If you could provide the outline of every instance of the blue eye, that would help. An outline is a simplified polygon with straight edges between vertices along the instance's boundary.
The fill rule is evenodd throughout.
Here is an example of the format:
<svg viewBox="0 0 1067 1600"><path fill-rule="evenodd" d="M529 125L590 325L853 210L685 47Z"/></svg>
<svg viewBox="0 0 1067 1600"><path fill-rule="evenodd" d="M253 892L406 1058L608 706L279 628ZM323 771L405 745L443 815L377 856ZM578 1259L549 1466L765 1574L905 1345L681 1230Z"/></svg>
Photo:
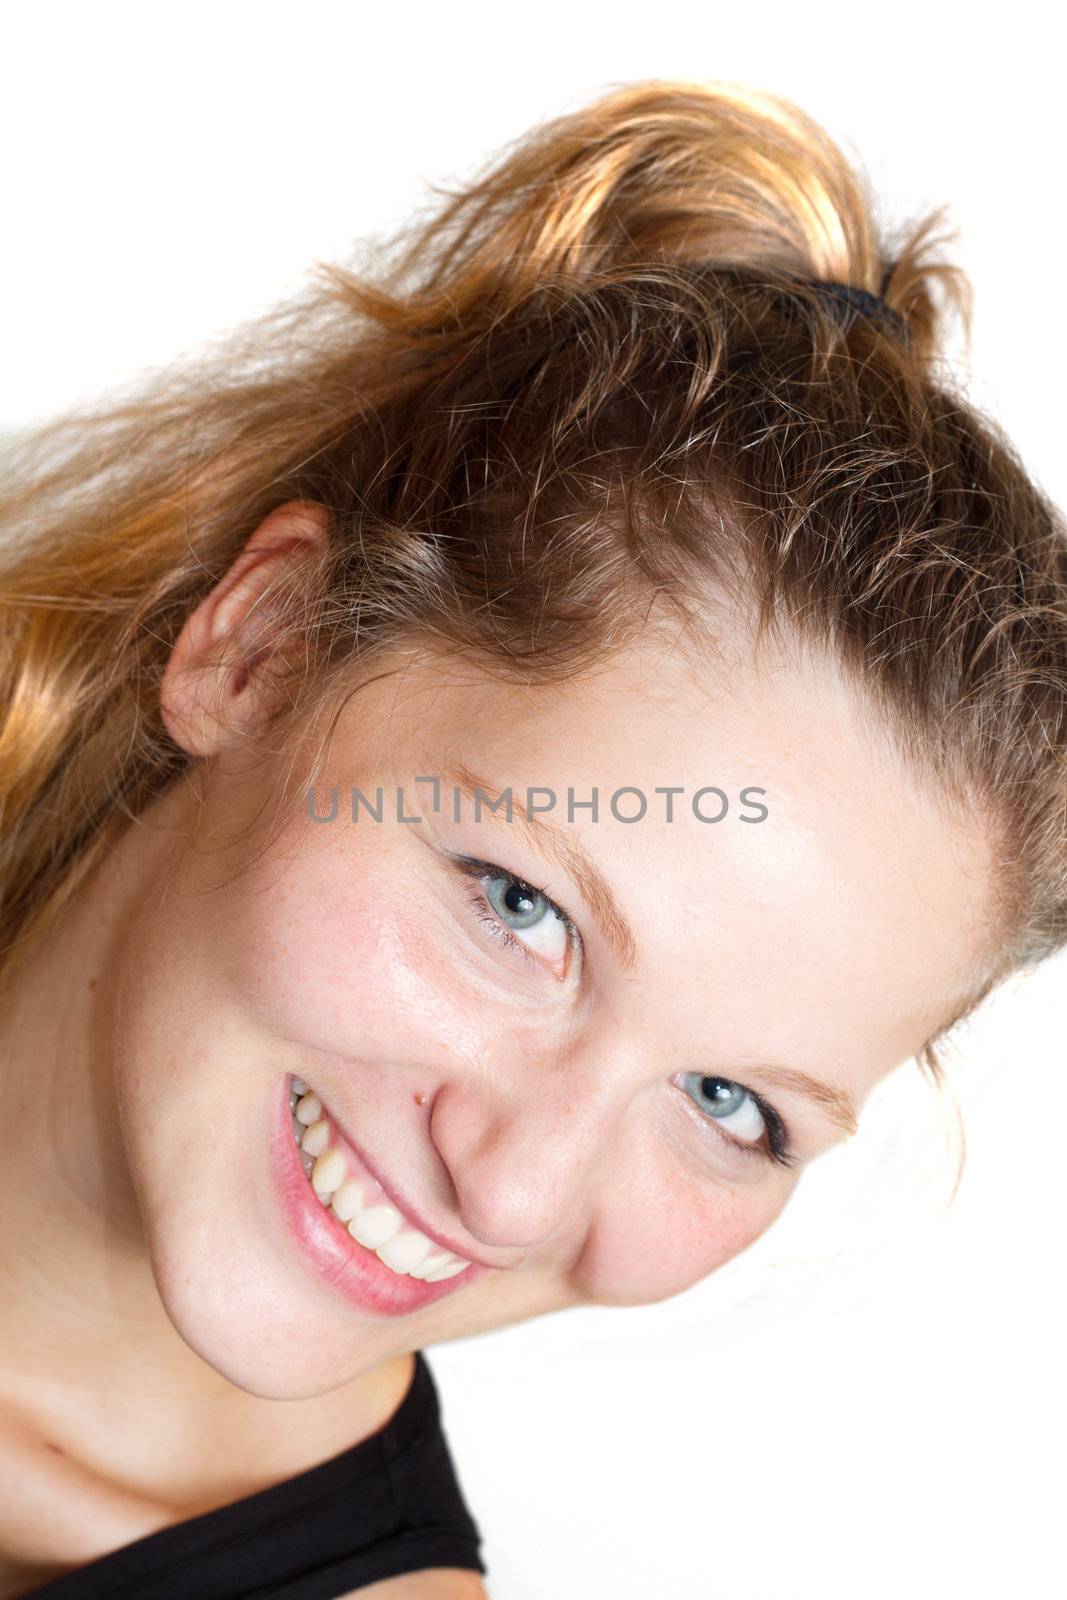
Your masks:
<svg viewBox="0 0 1067 1600"><path fill-rule="evenodd" d="M454 855L450 858L460 872L484 886L472 894L471 902L478 917L497 940L532 964L553 970L562 962L565 970L557 975L566 976L571 949L581 948L580 934L567 913L538 888L495 864L472 857Z"/></svg>
<svg viewBox="0 0 1067 1600"><path fill-rule="evenodd" d="M708 1077L695 1073L686 1073L683 1080L683 1087L707 1114L726 1125L734 1137L748 1143L757 1143L765 1130L765 1122L753 1095L739 1084L721 1077Z"/></svg>
<svg viewBox="0 0 1067 1600"><path fill-rule="evenodd" d="M733 1080L691 1072L681 1075L675 1080L706 1115L720 1124L726 1131L731 1141L750 1153L760 1153L781 1166L794 1166L796 1161L790 1150L790 1138L783 1119L765 1099Z"/></svg>
<svg viewBox="0 0 1067 1600"><path fill-rule="evenodd" d="M512 878L508 875L500 875L490 881L491 887L486 888L486 898L492 907L512 931L523 931L537 927L551 912L550 903L542 892L521 880Z"/></svg>

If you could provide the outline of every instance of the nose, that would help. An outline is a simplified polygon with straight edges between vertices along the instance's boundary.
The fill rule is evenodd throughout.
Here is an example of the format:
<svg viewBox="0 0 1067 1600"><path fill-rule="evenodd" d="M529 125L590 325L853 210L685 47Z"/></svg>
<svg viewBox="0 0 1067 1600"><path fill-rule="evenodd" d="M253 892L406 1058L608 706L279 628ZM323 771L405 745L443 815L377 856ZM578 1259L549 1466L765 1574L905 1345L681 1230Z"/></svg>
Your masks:
<svg viewBox="0 0 1067 1600"><path fill-rule="evenodd" d="M513 1054L498 1075L479 1069L449 1079L435 1094L429 1133L453 1183L459 1217L471 1236L490 1248L530 1250L548 1242L572 1222L588 1198L607 1147L618 1137L626 1092L618 1074L612 1081L609 1061L601 1055L597 1074L582 1070L575 1057L558 1057L550 1064L518 1063Z"/></svg>

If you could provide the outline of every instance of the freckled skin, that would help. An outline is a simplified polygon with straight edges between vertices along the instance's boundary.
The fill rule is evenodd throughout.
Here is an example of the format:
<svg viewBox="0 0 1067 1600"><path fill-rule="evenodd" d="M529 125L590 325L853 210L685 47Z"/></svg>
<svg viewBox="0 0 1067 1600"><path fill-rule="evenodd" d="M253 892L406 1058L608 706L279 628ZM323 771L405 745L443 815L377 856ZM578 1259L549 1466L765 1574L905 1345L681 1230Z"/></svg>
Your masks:
<svg viewBox="0 0 1067 1600"><path fill-rule="evenodd" d="M967 987L987 891L986 833L949 820L871 727L871 712L830 667L810 659L753 662L739 630L719 667L700 670L654 619L639 640L568 686L519 688L427 650L397 652L392 673L359 690L341 714L320 781L341 788L340 818L315 825L299 797L265 855L246 860L211 843L252 837L266 787L209 719L219 681L178 672L195 666L208 635L192 623L176 649L163 701L170 733L204 764L203 802L181 785L160 799L79 909L65 966L39 967L35 993L54 1002L26 1010L21 1039L35 1042L39 1087L58 1098L58 1067L95 1088L17 1160L73 1164L39 1227L54 1228L58 1277L75 1281L74 1252L110 1271L132 1308L158 1295L169 1324L212 1372L254 1397L299 1399L330 1393L410 1350L581 1303L642 1304L678 1294L748 1247L780 1213L799 1176L738 1147L671 1079L687 1071L747 1081L745 1063L789 1062L863 1099L946 1018L945 996ZM311 1082L378 1166L439 1226L501 1269L422 1312L391 1320L359 1315L295 1255L267 1177L271 1093L285 1071ZM634 931L640 960L626 973L608 949L570 878L505 824L427 813L428 790L413 780L458 758L511 784L602 794L600 821L579 810L571 826L610 884ZM496 942L471 909L472 885L445 862L444 848L497 861L567 909L585 944L562 981L549 961L530 965ZM766 822L702 824L686 801L702 785L763 787ZM804 1161L815 1160L837 1137L816 1106L793 1093L770 1090ZM638 825L615 822L606 804L614 788L685 785L672 824L657 804ZM415 825L345 820L349 791L403 788ZM72 985L92 971L99 1026L78 1032ZM288 516L313 540L321 529L304 502L274 514L273 534ZM89 1209L107 1221L79 1233L72 1196L104 1193ZM235 723L248 695L224 684Z"/></svg>

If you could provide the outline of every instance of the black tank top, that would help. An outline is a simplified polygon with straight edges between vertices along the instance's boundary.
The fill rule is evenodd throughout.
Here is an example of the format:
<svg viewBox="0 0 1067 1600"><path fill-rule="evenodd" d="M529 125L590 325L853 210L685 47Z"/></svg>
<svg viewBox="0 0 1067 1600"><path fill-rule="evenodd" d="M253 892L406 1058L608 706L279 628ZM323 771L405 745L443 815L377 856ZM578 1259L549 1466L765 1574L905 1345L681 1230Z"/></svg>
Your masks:
<svg viewBox="0 0 1067 1600"><path fill-rule="evenodd" d="M478 1553L482 1538L463 1498L442 1425L437 1390L422 1352L416 1352L413 1381L399 1407L382 1429L341 1454L266 1490L141 1538L32 1591L33 1600L269 1600L331 1600L375 1581L437 1566L487 1572Z"/></svg>

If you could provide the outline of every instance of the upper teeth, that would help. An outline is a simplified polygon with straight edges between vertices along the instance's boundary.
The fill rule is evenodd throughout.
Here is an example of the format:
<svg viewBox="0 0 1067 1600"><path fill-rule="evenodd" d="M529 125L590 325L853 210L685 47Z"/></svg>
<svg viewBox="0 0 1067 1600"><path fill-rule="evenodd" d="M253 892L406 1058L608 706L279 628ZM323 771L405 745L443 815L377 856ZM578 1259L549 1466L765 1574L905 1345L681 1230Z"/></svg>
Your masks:
<svg viewBox="0 0 1067 1600"><path fill-rule="evenodd" d="M405 1224L402 1214L393 1205L366 1201L361 1184L350 1174L345 1150L330 1144L331 1129L320 1100L303 1081L294 1078L290 1099L295 1137L301 1149L304 1167L320 1200L359 1243L372 1250L392 1271L435 1283L458 1274L471 1263L449 1251L443 1250L418 1230Z"/></svg>

